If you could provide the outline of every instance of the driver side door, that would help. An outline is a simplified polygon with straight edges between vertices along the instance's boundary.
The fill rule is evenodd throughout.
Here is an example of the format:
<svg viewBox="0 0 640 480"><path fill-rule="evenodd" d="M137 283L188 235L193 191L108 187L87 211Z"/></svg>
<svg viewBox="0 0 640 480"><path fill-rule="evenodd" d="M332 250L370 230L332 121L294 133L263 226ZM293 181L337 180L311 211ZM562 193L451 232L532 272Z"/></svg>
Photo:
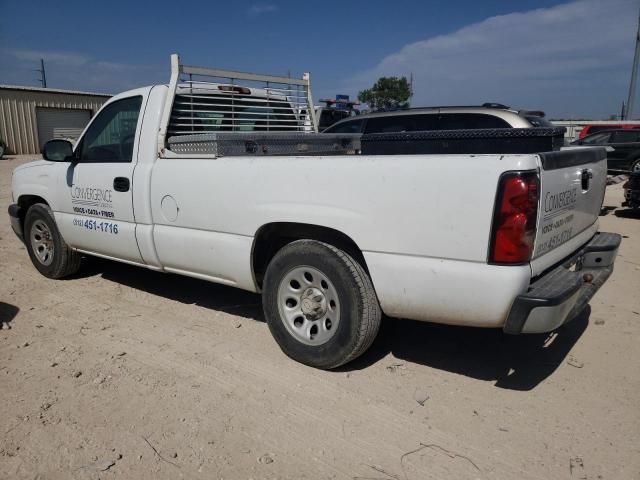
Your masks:
<svg viewBox="0 0 640 480"><path fill-rule="evenodd" d="M103 108L87 129L74 152L74 161L68 164L66 172L59 179L62 184L59 191L63 192L62 211L58 223L67 243L78 250L137 263L143 263L135 235L136 226L133 208L132 181L136 160L138 137L142 120L140 114L143 96L134 96L112 102Z"/></svg>

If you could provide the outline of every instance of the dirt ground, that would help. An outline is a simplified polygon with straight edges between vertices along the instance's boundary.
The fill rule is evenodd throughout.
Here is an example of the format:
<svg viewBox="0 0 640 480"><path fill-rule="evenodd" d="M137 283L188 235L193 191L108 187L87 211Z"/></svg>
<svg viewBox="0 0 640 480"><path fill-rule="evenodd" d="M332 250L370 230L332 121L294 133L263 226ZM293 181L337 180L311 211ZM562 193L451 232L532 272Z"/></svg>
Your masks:
<svg viewBox="0 0 640 480"><path fill-rule="evenodd" d="M5 328L0 331L0 479L366 479L389 480L448 479L640 479L640 218L621 208L622 186L609 186L600 228L625 235L613 276L594 299L588 312L551 335L506 337L500 331L447 327L405 320L386 319L374 347L360 359L337 372L324 372L295 363L281 353L263 321L259 296L230 288L97 259L88 259L76 277L58 282L41 277L30 263L24 247L13 234L5 211L10 201L11 170L25 159L0 159L0 316Z"/></svg>

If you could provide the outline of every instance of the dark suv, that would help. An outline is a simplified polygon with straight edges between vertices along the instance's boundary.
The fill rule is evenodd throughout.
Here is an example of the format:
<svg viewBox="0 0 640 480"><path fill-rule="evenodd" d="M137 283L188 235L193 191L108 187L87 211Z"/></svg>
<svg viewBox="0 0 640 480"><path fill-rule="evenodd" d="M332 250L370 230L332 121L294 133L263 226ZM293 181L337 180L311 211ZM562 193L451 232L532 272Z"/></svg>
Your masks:
<svg viewBox="0 0 640 480"><path fill-rule="evenodd" d="M372 113L346 119L339 122L326 129L324 133L393 133L434 130L482 129L507 128L554 127L551 123L544 118L544 113L536 111L517 111L500 104L487 104L480 106L454 106L421 108Z"/></svg>
<svg viewBox="0 0 640 480"><path fill-rule="evenodd" d="M625 171L640 172L640 129L618 129L602 131L586 136L585 138L574 141L571 145L597 146L602 146L607 147L608 170L613 171Z"/></svg>

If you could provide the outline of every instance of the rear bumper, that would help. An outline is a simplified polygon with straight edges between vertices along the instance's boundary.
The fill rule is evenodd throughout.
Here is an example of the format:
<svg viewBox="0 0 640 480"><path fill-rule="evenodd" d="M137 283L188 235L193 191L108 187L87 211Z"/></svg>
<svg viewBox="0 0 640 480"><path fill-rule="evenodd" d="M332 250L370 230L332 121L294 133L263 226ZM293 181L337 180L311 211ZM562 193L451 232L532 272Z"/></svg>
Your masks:
<svg viewBox="0 0 640 480"><path fill-rule="evenodd" d="M16 204L11 204L8 209L8 213L10 218L10 222L13 230L18 237L22 240L24 240L23 229L21 218L21 210L22 210L20 206Z"/></svg>
<svg viewBox="0 0 640 480"><path fill-rule="evenodd" d="M518 296L512 306L503 329L507 334L540 333L552 331L577 316L612 273L615 260L621 240L621 236L613 233L598 233L583 247L570 258L555 268L547 272L531 283L527 292Z"/></svg>

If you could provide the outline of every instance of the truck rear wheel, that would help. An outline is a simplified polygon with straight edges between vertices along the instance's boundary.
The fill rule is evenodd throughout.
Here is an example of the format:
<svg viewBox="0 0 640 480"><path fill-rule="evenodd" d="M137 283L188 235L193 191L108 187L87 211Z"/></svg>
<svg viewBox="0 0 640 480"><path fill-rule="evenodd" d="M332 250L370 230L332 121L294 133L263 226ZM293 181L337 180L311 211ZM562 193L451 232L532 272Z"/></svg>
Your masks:
<svg viewBox="0 0 640 480"><path fill-rule="evenodd" d="M56 279L71 275L79 270L81 258L80 254L74 251L66 244L57 227L51 210L46 204L35 204L29 208L26 215L24 229L24 236L27 249L32 262L38 271L46 277Z"/></svg>
<svg viewBox="0 0 640 480"><path fill-rule="evenodd" d="M336 368L356 358L367 350L377 335L381 320L381 310L370 278L361 265L345 252L329 244L311 240L299 240L286 245L274 257L269 264L264 279L263 306L269 329L284 353L293 359L310 366L326 369Z"/></svg>

